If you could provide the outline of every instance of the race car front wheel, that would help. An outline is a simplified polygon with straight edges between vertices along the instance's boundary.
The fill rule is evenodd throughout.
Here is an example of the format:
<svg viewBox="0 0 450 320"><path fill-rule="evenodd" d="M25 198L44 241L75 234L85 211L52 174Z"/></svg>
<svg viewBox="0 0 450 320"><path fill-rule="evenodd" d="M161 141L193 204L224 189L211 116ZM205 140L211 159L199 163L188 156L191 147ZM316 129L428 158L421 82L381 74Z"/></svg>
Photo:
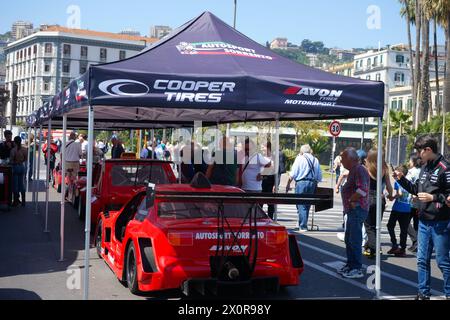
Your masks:
<svg viewBox="0 0 450 320"><path fill-rule="evenodd" d="M127 254L126 265L126 279L127 285L132 294L139 294L137 275L137 267L135 249L133 243L131 243L128 250Z"/></svg>

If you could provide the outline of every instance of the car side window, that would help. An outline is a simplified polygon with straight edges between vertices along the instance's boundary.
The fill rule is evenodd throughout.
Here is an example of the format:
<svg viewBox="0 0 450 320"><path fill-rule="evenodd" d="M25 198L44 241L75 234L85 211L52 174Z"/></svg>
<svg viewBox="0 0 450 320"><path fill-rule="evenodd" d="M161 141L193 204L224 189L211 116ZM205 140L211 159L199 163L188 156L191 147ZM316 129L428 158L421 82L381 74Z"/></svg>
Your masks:
<svg viewBox="0 0 450 320"><path fill-rule="evenodd" d="M135 219L136 220L141 222L145 220L145 219L148 215L150 211L148 207L147 209L147 204L146 197L143 197L143 198L139 206L136 214Z"/></svg>

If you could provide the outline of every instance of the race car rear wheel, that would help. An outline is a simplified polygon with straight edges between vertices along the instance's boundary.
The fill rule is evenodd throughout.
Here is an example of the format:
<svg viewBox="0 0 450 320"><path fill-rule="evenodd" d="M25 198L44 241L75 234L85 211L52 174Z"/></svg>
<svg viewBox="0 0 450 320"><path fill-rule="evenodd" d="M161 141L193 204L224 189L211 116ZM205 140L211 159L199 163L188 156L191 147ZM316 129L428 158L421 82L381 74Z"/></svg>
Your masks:
<svg viewBox="0 0 450 320"><path fill-rule="evenodd" d="M133 243L131 243L128 250L127 254L126 265L126 282L129 289L133 294L139 294L137 275L137 267L135 249Z"/></svg>
<svg viewBox="0 0 450 320"><path fill-rule="evenodd" d="M97 234L95 240L95 242L97 254L100 257L98 258L102 258L102 224L102 220L100 220L97 227Z"/></svg>

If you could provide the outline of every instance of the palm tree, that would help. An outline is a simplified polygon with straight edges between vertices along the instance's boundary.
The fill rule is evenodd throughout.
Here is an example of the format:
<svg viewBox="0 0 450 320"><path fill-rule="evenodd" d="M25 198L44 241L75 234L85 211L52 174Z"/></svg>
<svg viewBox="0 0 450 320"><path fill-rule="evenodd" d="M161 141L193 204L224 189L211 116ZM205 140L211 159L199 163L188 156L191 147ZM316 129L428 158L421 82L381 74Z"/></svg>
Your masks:
<svg viewBox="0 0 450 320"><path fill-rule="evenodd" d="M437 47L437 30L439 21L437 20L442 20L440 17L442 14L438 12L438 8L435 0L424 0L423 7L424 13L427 18L433 20L434 29L434 33L433 37L434 41L435 73L436 89L438 99L436 101L434 110L430 109L429 120L434 114L436 115L440 114L441 110L440 111L441 105L441 101L439 97L440 90L439 73L439 69Z"/></svg>
<svg viewBox="0 0 450 320"><path fill-rule="evenodd" d="M392 136L405 135L403 134L410 135L412 132L411 128L412 126L412 114L407 112L401 111L390 110L391 128L392 132Z"/></svg>
<svg viewBox="0 0 450 320"><path fill-rule="evenodd" d="M415 88L414 92L416 96L416 103L413 108L414 116L414 128L417 129L419 124L418 117L419 119L420 101L420 92L419 88L421 81L420 54L421 50L420 49L420 45L422 24L421 4L421 0L415 0L415 11L416 33L416 52L414 66L415 64L415 73L414 77L415 81Z"/></svg>
<svg viewBox="0 0 450 320"><path fill-rule="evenodd" d="M421 91L421 108L419 109L419 113L418 122L421 123L424 121L429 121L429 116L431 96L430 83L429 84L430 76L430 35L430 22L429 18L427 14L426 7L427 0L421 0L422 27L422 68Z"/></svg>
<svg viewBox="0 0 450 320"><path fill-rule="evenodd" d="M416 87L416 83L414 75L414 56L412 44L411 28L411 24L415 25L415 5L413 0L399 0L403 5L400 14L404 19L406 17L407 26L408 40L410 60L411 83L412 93L412 104L415 108L416 104L416 99L417 97L415 91Z"/></svg>

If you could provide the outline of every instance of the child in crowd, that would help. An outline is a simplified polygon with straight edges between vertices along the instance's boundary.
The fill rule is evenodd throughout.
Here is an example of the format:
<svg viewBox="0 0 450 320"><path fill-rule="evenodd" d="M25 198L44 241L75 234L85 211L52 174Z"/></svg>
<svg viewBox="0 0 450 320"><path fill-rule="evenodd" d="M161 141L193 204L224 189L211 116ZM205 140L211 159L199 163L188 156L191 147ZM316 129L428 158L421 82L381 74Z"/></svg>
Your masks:
<svg viewBox="0 0 450 320"><path fill-rule="evenodd" d="M398 257L406 257L407 235L408 227L410 223L411 219L411 195L396 182L395 183L394 188L395 192L394 196L395 200L389 220L387 226L390 236L392 245L392 249L387 254L392 254ZM398 245L396 236L395 229L397 222L399 223L400 227L400 248ZM399 166L394 170L401 171L406 176L408 172L407 168L404 166Z"/></svg>

